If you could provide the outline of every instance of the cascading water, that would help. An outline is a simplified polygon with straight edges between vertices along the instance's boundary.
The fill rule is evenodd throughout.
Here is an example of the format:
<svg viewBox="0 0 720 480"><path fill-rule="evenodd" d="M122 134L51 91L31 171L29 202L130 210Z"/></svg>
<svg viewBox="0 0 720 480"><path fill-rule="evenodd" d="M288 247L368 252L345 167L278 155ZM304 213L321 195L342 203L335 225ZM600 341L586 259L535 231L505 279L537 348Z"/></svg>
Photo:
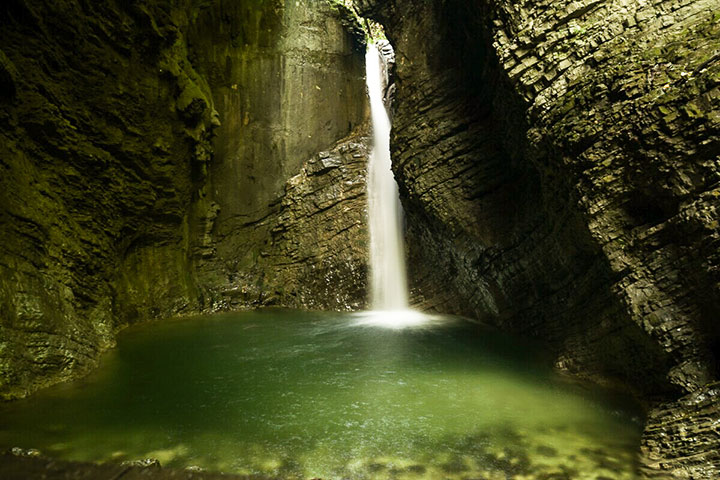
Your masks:
<svg viewBox="0 0 720 480"><path fill-rule="evenodd" d="M381 55L376 45L370 43L366 55L366 78L370 101L373 136L373 145L369 160L368 199L370 245L371 295L371 305L374 310L387 311L407 310L408 306L408 295L402 234L402 209L399 199L398 187L391 169L390 146L389 142L391 125L383 100L383 88L386 82L386 78Z"/></svg>

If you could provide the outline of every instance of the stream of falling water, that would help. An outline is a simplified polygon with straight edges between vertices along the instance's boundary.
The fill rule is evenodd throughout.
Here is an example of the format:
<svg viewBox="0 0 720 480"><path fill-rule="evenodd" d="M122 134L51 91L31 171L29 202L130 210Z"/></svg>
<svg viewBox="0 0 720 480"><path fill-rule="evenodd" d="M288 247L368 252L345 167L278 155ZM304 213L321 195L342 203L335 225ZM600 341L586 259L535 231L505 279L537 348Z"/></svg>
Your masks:
<svg viewBox="0 0 720 480"><path fill-rule="evenodd" d="M390 144L390 133L391 125L383 100L383 90L386 80L382 57L376 45L370 43L366 55L366 78L370 101L373 136L373 145L369 160L368 189L369 231L370 236L371 304L372 309L378 311L403 311L408 309L408 294L402 232L402 209L399 199L398 187L391 169Z"/></svg>

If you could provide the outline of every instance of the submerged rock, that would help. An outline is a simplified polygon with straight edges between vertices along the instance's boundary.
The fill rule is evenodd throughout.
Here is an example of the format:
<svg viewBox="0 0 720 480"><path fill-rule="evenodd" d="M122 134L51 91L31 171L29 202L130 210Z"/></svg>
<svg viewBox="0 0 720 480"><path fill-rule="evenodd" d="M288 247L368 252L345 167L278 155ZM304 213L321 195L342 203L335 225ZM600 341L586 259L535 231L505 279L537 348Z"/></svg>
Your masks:
<svg viewBox="0 0 720 480"><path fill-rule="evenodd" d="M557 456L557 451L555 448L547 446L541 445L536 448L536 450L539 454L544 456L551 457Z"/></svg>
<svg viewBox="0 0 720 480"><path fill-rule="evenodd" d="M41 456L41 452L36 449L25 449L18 447L14 447L9 450L12 455L26 457L37 457Z"/></svg>
<svg viewBox="0 0 720 480"><path fill-rule="evenodd" d="M157 459L151 458L145 458L147 459L134 460L121 462L121 465L131 467L154 468L161 468L161 464Z"/></svg>

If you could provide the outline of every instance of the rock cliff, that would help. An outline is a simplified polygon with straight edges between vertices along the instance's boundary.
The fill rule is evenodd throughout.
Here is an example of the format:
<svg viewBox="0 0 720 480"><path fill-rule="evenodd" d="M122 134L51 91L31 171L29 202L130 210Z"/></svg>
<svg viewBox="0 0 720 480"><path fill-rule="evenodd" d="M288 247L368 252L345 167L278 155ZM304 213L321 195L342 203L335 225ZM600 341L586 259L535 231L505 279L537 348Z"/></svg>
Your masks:
<svg viewBox="0 0 720 480"><path fill-rule="evenodd" d="M348 10L330 1L248 1L113 2L9 0L0 6L0 238L0 398L12 398L89 370L103 350L113 345L116 331L127 323L184 313L269 303L329 307L356 305L363 301L364 253L360 250L364 236L363 139L365 100L363 73L364 39ZM321 294L307 300L316 288Z"/></svg>
<svg viewBox="0 0 720 480"><path fill-rule="evenodd" d="M364 74L365 38L348 9L327 1L287 2L282 9L272 2L225 2L218 8L202 12L191 26L189 41L200 72L208 81L222 122L214 142L215 157L208 170L208 181L203 191L201 215L207 228L199 246L199 279L206 309L218 309L265 305L346 309L364 302L365 256L363 239L365 228L364 166L365 150L358 142L365 138L367 111ZM334 145L342 138L345 145Z"/></svg>
<svg viewBox="0 0 720 480"><path fill-rule="evenodd" d="M720 10L716 1L662 0L643 2L584 0L566 3L537 0L523 2L438 0L422 2L365 0L357 2L362 13L381 21L396 50L396 96L393 137L394 166L406 210L415 302L426 308L481 318L503 328L544 339L554 350L558 367L574 374L628 387L647 401L650 413L643 440L644 474L688 478L715 478L720 475L717 395L720 293L718 208L720 204Z"/></svg>

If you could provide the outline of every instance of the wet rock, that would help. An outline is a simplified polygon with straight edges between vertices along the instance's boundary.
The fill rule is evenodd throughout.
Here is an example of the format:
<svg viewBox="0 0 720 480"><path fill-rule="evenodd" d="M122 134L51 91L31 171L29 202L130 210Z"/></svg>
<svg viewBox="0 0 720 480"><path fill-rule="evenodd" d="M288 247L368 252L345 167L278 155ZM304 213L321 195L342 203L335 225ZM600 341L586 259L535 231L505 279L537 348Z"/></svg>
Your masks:
<svg viewBox="0 0 720 480"><path fill-rule="evenodd" d="M41 456L41 452L36 449L25 449L17 447L10 448L10 452L12 455L26 457L37 457Z"/></svg>
<svg viewBox="0 0 720 480"><path fill-rule="evenodd" d="M720 226L716 221L720 198L716 188L720 177L720 102L717 54L720 25L709 0L616 4L589 0L562 4L546 0L521 4L506 1L450 2L371 1L358 2L360 11L382 22L396 52L397 97L393 128L393 167L399 183L408 225L412 292L418 307L483 319L502 328L541 338L553 349L557 368L600 381L624 384L644 398L675 400L680 396L701 390L718 379L717 354L720 335L715 319L720 311ZM707 449L694 457L678 456L671 468L693 470L700 464L715 461ZM694 413L679 422L707 432L707 421ZM664 442L670 459L678 443Z"/></svg>
<svg viewBox="0 0 720 480"><path fill-rule="evenodd" d="M373 472L378 472L387 469L387 465L386 465L382 463L369 463L367 467L368 471L372 473Z"/></svg>
<svg viewBox="0 0 720 480"><path fill-rule="evenodd" d="M207 310L266 305L339 309L353 308L364 302L364 235L357 221L364 223L363 169L364 153L351 159L334 149L340 140L349 136L357 144L365 121L364 38L351 11L335 2L236 3L225 5L221 29L217 28L218 17L211 12L200 15L190 31L199 72L207 79L222 124L214 133L214 161L208 165L209 178L201 208L212 202L220 208L212 226L203 237L202 259L198 267L198 279ZM216 47L232 31L252 32L251 41L239 40L222 50ZM253 19L262 17L265 26L259 30Z"/></svg>
<svg viewBox="0 0 720 480"><path fill-rule="evenodd" d="M157 459L151 458L147 458L145 459L127 461L121 462L121 465L131 467L151 468L152 469L161 467L160 463Z"/></svg>
<svg viewBox="0 0 720 480"><path fill-rule="evenodd" d="M720 383L714 382L676 401L663 403L650 410L642 440L642 451L645 474L649 477L665 475L674 478L692 478L707 479L720 477L720 437L717 431L719 423L717 413L720 409Z"/></svg>
<svg viewBox="0 0 720 480"><path fill-rule="evenodd" d="M196 126L202 119L208 108L209 103L201 91L196 85L189 83L183 90L177 101L177 107L181 116L189 126ZM214 125L219 126L217 121Z"/></svg>
<svg viewBox="0 0 720 480"><path fill-rule="evenodd" d="M17 70L13 64L0 49L0 97L7 99L13 98L16 94L16 84Z"/></svg>
<svg viewBox="0 0 720 480"><path fill-rule="evenodd" d="M331 157L328 152L322 152L327 156L320 155L319 158L311 160L306 167L306 171L311 175L320 175L326 173L331 169L340 167L342 164L342 157Z"/></svg>
<svg viewBox="0 0 720 480"><path fill-rule="evenodd" d="M446 462L441 465L442 470L449 473L457 473L469 470L462 457L453 457L450 461Z"/></svg>
<svg viewBox="0 0 720 480"><path fill-rule="evenodd" d="M288 181L276 215L266 219L271 235L264 248L265 255L258 258L256 274L264 277L264 291L273 291L276 305L300 307L331 308L338 310L356 309L365 304L366 295L367 248L366 199L367 137L360 132L340 141L322 158L314 158L307 162L299 174ZM332 167L323 168L323 164Z"/></svg>
<svg viewBox="0 0 720 480"><path fill-rule="evenodd" d="M538 480L571 480L574 478L567 473L560 471L554 472L544 472L537 475L534 477Z"/></svg>
<svg viewBox="0 0 720 480"><path fill-rule="evenodd" d="M405 468L405 471L412 474L416 474L420 475L425 473L428 470L425 466L418 464L414 465L411 465Z"/></svg>

